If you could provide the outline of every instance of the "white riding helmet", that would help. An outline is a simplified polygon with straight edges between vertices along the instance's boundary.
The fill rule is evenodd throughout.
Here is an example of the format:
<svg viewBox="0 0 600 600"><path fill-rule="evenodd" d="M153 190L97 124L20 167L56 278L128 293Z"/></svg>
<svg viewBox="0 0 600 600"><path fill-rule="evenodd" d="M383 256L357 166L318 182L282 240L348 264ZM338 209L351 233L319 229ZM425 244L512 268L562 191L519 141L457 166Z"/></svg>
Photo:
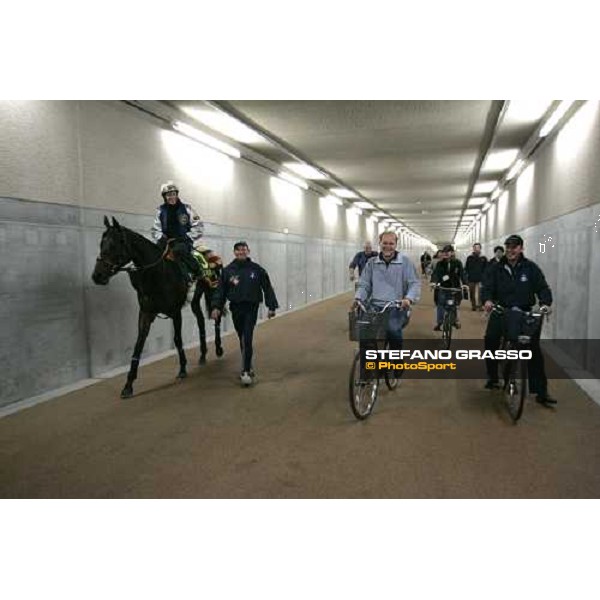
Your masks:
<svg viewBox="0 0 600 600"><path fill-rule="evenodd" d="M179 190L176 184L172 181L167 181L167 182L161 185L161 189L160 189L162 197L164 198L167 193L175 191L178 195L179 194Z"/></svg>

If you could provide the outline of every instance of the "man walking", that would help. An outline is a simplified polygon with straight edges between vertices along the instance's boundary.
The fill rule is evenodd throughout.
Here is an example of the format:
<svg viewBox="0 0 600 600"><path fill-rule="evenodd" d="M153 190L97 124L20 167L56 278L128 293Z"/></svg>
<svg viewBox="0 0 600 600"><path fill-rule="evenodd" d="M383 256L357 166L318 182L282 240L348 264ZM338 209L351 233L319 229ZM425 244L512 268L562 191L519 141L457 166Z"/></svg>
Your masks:
<svg viewBox="0 0 600 600"><path fill-rule="evenodd" d="M470 298L472 306L472 311L483 310L481 299L481 292L480 288L484 272L487 262L487 258L481 254L481 244L476 242L473 246L473 253L467 257L465 268L465 277L469 288Z"/></svg>
<svg viewBox="0 0 600 600"><path fill-rule="evenodd" d="M239 241L233 247L235 259L223 269L220 280L213 297L213 309L211 315L213 319L219 318L228 300L235 329L239 339L242 358L242 371L240 377L241 385L247 386L253 383L255 375L252 365L253 351L253 334L257 319L259 304L264 300L268 308L268 318L274 318L278 303L267 272L264 268L251 260L249 256L250 250L246 241Z"/></svg>

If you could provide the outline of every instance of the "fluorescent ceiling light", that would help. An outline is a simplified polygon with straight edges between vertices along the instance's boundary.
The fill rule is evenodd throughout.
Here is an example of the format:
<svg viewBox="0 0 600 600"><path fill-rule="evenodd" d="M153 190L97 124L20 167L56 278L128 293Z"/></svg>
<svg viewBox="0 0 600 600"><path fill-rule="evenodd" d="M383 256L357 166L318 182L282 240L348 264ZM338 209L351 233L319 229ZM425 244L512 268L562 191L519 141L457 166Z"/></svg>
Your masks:
<svg viewBox="0 0 600 600"><path fill-rule="evenodd" d="M514 148L516 149L501 150L490 152L487 156L485 161L483 171L504 171L510 167L516 159L519 153L519 148Z"/></svg>
<svg viewBox="0 0 600 600"><path fill-rule="evenodd" d="M498 186L493 192L490 199L495 200L500 196L501 192L502 191L500 186Z"/></svg>
<svg viewBox="0 0 600 600"><path fill-rule="evenodd" d="M296 162L285 162L282 166L305 179L313 180L322 179L328 179L328 176L320 172L320 171L313 167L304 163Z"/></svg>
<svg viewBox="0 0 600 600"><path fill-rule="evenodd" d="M506 180L509 181L515 177L520 171L524 165L524 161L522 160L517 160L507 175Z"/></svg>
<svg viewBox="0 0 600 600"><path fill-rule="evenodd" d="M306 190L308 188L308 184L303 180L288 173L284 171L280 171L278 174L280 178Z"/></svg>
<svg viewBox="0 0 600 600"><path fill-rule="evenodd" d="M363 211L361 209L354 206L350 206L352 207L347 208L347 210L358 215L362 215L363 213Z"/></svg>
<svg viewBox="0 0 600 600"><path fill-rule="evenodd" d="M386 213L382 212L377 212L373 213L373 216L380 217L388 217L388 215Z"/></svg>
<svg viewBox="0 0 600 600"><path fill-rule="evenodd" d="M510 100L505 119L505 121L509 121L515 123L533 123L541 119L552 102L551 100Z"/></svg>
<svg viewBox="0 0 600 600"><path fill-rule="evenodd" d="M491 202L488 201L484 206L482 209L482 212L487 212L491 206Z"/></svg>
<svg viewBox="0 0 600 600"><path fill-rule="evenodd" d="M365 201L361 201L357 202L353 202L354 206L356 206L360 208L374 210L376 209L376 207L370 203Z"/></svg>
<svg viewBox="0 0 600 600"><path fill-rule="evenodd" d="M547 136L551 132L567 111L573 103L573 100L563 100L558 106L540 130L539 137L543 138Z"/></svg>
<svg viewBox="0 0 600 600"><path fill-rule="evenodd" d="M181 122L177 121L172 126L175 130L186 135L207 146L233 157L240 158L241 154L238 149L200 131L193 127Z"/></svg>
<svg viewBox="0 0 600 600"><path fill-rule="evenodd" d="M469 201L468 203L468 207L477 207L481 206L486 203L486 199L485 197L481 198L476 197L472 197Z"/></svg>
<svg viewBox="0 0 600 600"><path fill-rule="evenodd" d="M210 109L204 109L192 107L182 107L182 110L187 114L205 125L218 132L237 141L248 144L266 142L265 138L251 128L231 116L221 112Z"/></svg>
<svg viewBox="0 0 600 600"><path fill-rule="evenodd" d="M491 182L484 182L476 184L473 193L477 195L478 194L485 194L489 193L493 191L497 185L496 180Z"/></svg>
<svg viewBox="0 0 600 600"><path fill-rule="evenodd" d="M358 198L357 194L351 191L344 188L331 188L330 192L342 198L346 198L350 199L354 198Z"/></svg>
<svg viewBox="0 0 600 600"><path fill-rule="evenodd" d="M328 201L341 206L343 205L343 201L339 198L333 195L328 195L324 198Z"/></svg>

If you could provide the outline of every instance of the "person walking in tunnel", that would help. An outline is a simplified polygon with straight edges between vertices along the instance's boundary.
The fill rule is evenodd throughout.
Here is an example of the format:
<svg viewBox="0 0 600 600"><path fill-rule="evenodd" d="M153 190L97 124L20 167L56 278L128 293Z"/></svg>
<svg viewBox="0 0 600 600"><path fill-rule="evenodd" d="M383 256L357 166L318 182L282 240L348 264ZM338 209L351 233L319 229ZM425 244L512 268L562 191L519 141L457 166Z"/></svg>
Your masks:
<svg viewBox="0 0 600 600"><path fill-rule="evenodd" d="M434 293L434 299L436 306L436 324L433 329L440 332L444 315L444 307L448 294L452 294L456 298L457 316L454 326L458 329L462 326L458 317L458 309L463 296L453 292L444 291L444 288L457 288L466 287L465 275L461 261L453 257L454 249L450 243L441 249L439 256L439 260L432 275L431 280L432 285L440 284Z"/></svg>
<svg viewBox="0 0 600 600"><path fill-rule="evenodd" d="M423 276L427 276L427 270L428 268L431 264L432 260L431 256L427 250L426 249L422 255L421 254L420 260L421 268L421 272Z"/></svg>
<svg viewBox="0 0 600 600"><path fill-rule="evenodd" d="M349 275L350 281L355 281L355 271L357 267L358 269L359 278L360 278L368 260L373 257L377 256L377 252L373 251L371 242L367 240L364 244L364 248L363 251L357 253L352 260L349 265Z"/></svg>
<svg viewBox="0 0 600 600"><path fill-rule="evenodd" d="M179 190L175 183L169 181L161 186L161 193L164 203L158 207L152 229L152 234L158 246L164 250L168 242L176 259L182 268L182 273L188 281L188 285L192 288L194 279L199 277L202 273L202 269L192 253L194 241L202 237L204 227L203 223L190 204L183 203L179 197Z"/></svg>
<svg viewBox="0 0 600 600"><path fill-rule="evenodd" d="M491 266L486 274L486 283L482 291L485 312L490 313L495 303L507 309L517 307L524 311L530 311L537 300L541 312L548 313L553 300L552 293L543 273L538 265L523 255L523 239L518 235L511 235L505 240L506 256ZM541 328L531 339L532 356L529 366L529 391L537 395L536 400L546 406L553 406L557 401L549 396L543 356L540 346ZM506 329L506 320L495 312L490 314L485 334L485 349L494 351L499 348L501 339ZM499 389L497 360L485 359L488 379L485 389Z"/></svg>
<svg viewBox="0 0 600 600"><path fill-rule="evenodd" d="M406 310L420 299L421 281L414 265L407 256L398 252L397 247L398 238L395 232L383 232L379 238L381 251L376 258L368 261L361 277L351 310L356 310L359 301L363 304L369 303L376 308L382 308L389 302L401 302L401 308ZM397 308L390 311L387 334L390 344L390 349L395 350L402 349L403 334L402 329L406 322L406 312ZM361 349L365 348L368 342L361 342Z"/></svg>
<svg viewBox="0 0 600 600"><path fill-rule="evenodd" d="M472 311L483 310L481 299L481 283L483 275L487 262L487 258L481 254L481 243L476 243L472 246L473 250L472 254L467 257L465 265L465 276L469 289L470 298L472 307Z"/></svg>
<svg viewBox="0 0 600 600"><path fill-rule="evenodd" d="M246 387L254 382L255 373L252 367L253 351L253 334L257 319L259 304L264 300L268 310L268 319L274 317L279 306L267 271L249 257L250 250L246 241L238 241L233 248L235 259L223 269L218 286L213 297L212 319L219 319L228 300L235 329L239 339L242 358L242 371L240 377L241 384Z"/></svg>

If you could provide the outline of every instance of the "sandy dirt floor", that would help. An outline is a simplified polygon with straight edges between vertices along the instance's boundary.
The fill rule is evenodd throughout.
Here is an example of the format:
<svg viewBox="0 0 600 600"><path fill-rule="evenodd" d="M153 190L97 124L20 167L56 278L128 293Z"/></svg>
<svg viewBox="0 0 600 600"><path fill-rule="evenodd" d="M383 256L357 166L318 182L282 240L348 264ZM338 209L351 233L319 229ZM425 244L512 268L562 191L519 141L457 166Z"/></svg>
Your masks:
<svg viewBox="0 0 600 600"><path fill-rule="evenodd" d="M348 405L348 374L354 348L347 335L347 311L352 296L344 295L274 319L257 327L255 338L257 386L243 390L238 383L240 361L237 337L225 337L225 357L216 359L211 345L208 365L196 366L198 350L188 352L189 378L176 382L177 362L175 357L142 367L133 398L124 402L118 397L126 377L120 376L0 419L0 498L426 498L596 498L600 496L600 409L576 384L565 380L550 381L550 392L560 401L557 410L548 410L529 399L521 422L514 427L503 406L501 393L483 390L484 380L431 381L406 378L395 392L382 391L372 417L363 423L355 420ZM432 330L433 310L430 291L423 289L423 302L415 307L406 337L438 337ZM482 316L463 303L461 338L481 338L486 324Z"/></svg>

